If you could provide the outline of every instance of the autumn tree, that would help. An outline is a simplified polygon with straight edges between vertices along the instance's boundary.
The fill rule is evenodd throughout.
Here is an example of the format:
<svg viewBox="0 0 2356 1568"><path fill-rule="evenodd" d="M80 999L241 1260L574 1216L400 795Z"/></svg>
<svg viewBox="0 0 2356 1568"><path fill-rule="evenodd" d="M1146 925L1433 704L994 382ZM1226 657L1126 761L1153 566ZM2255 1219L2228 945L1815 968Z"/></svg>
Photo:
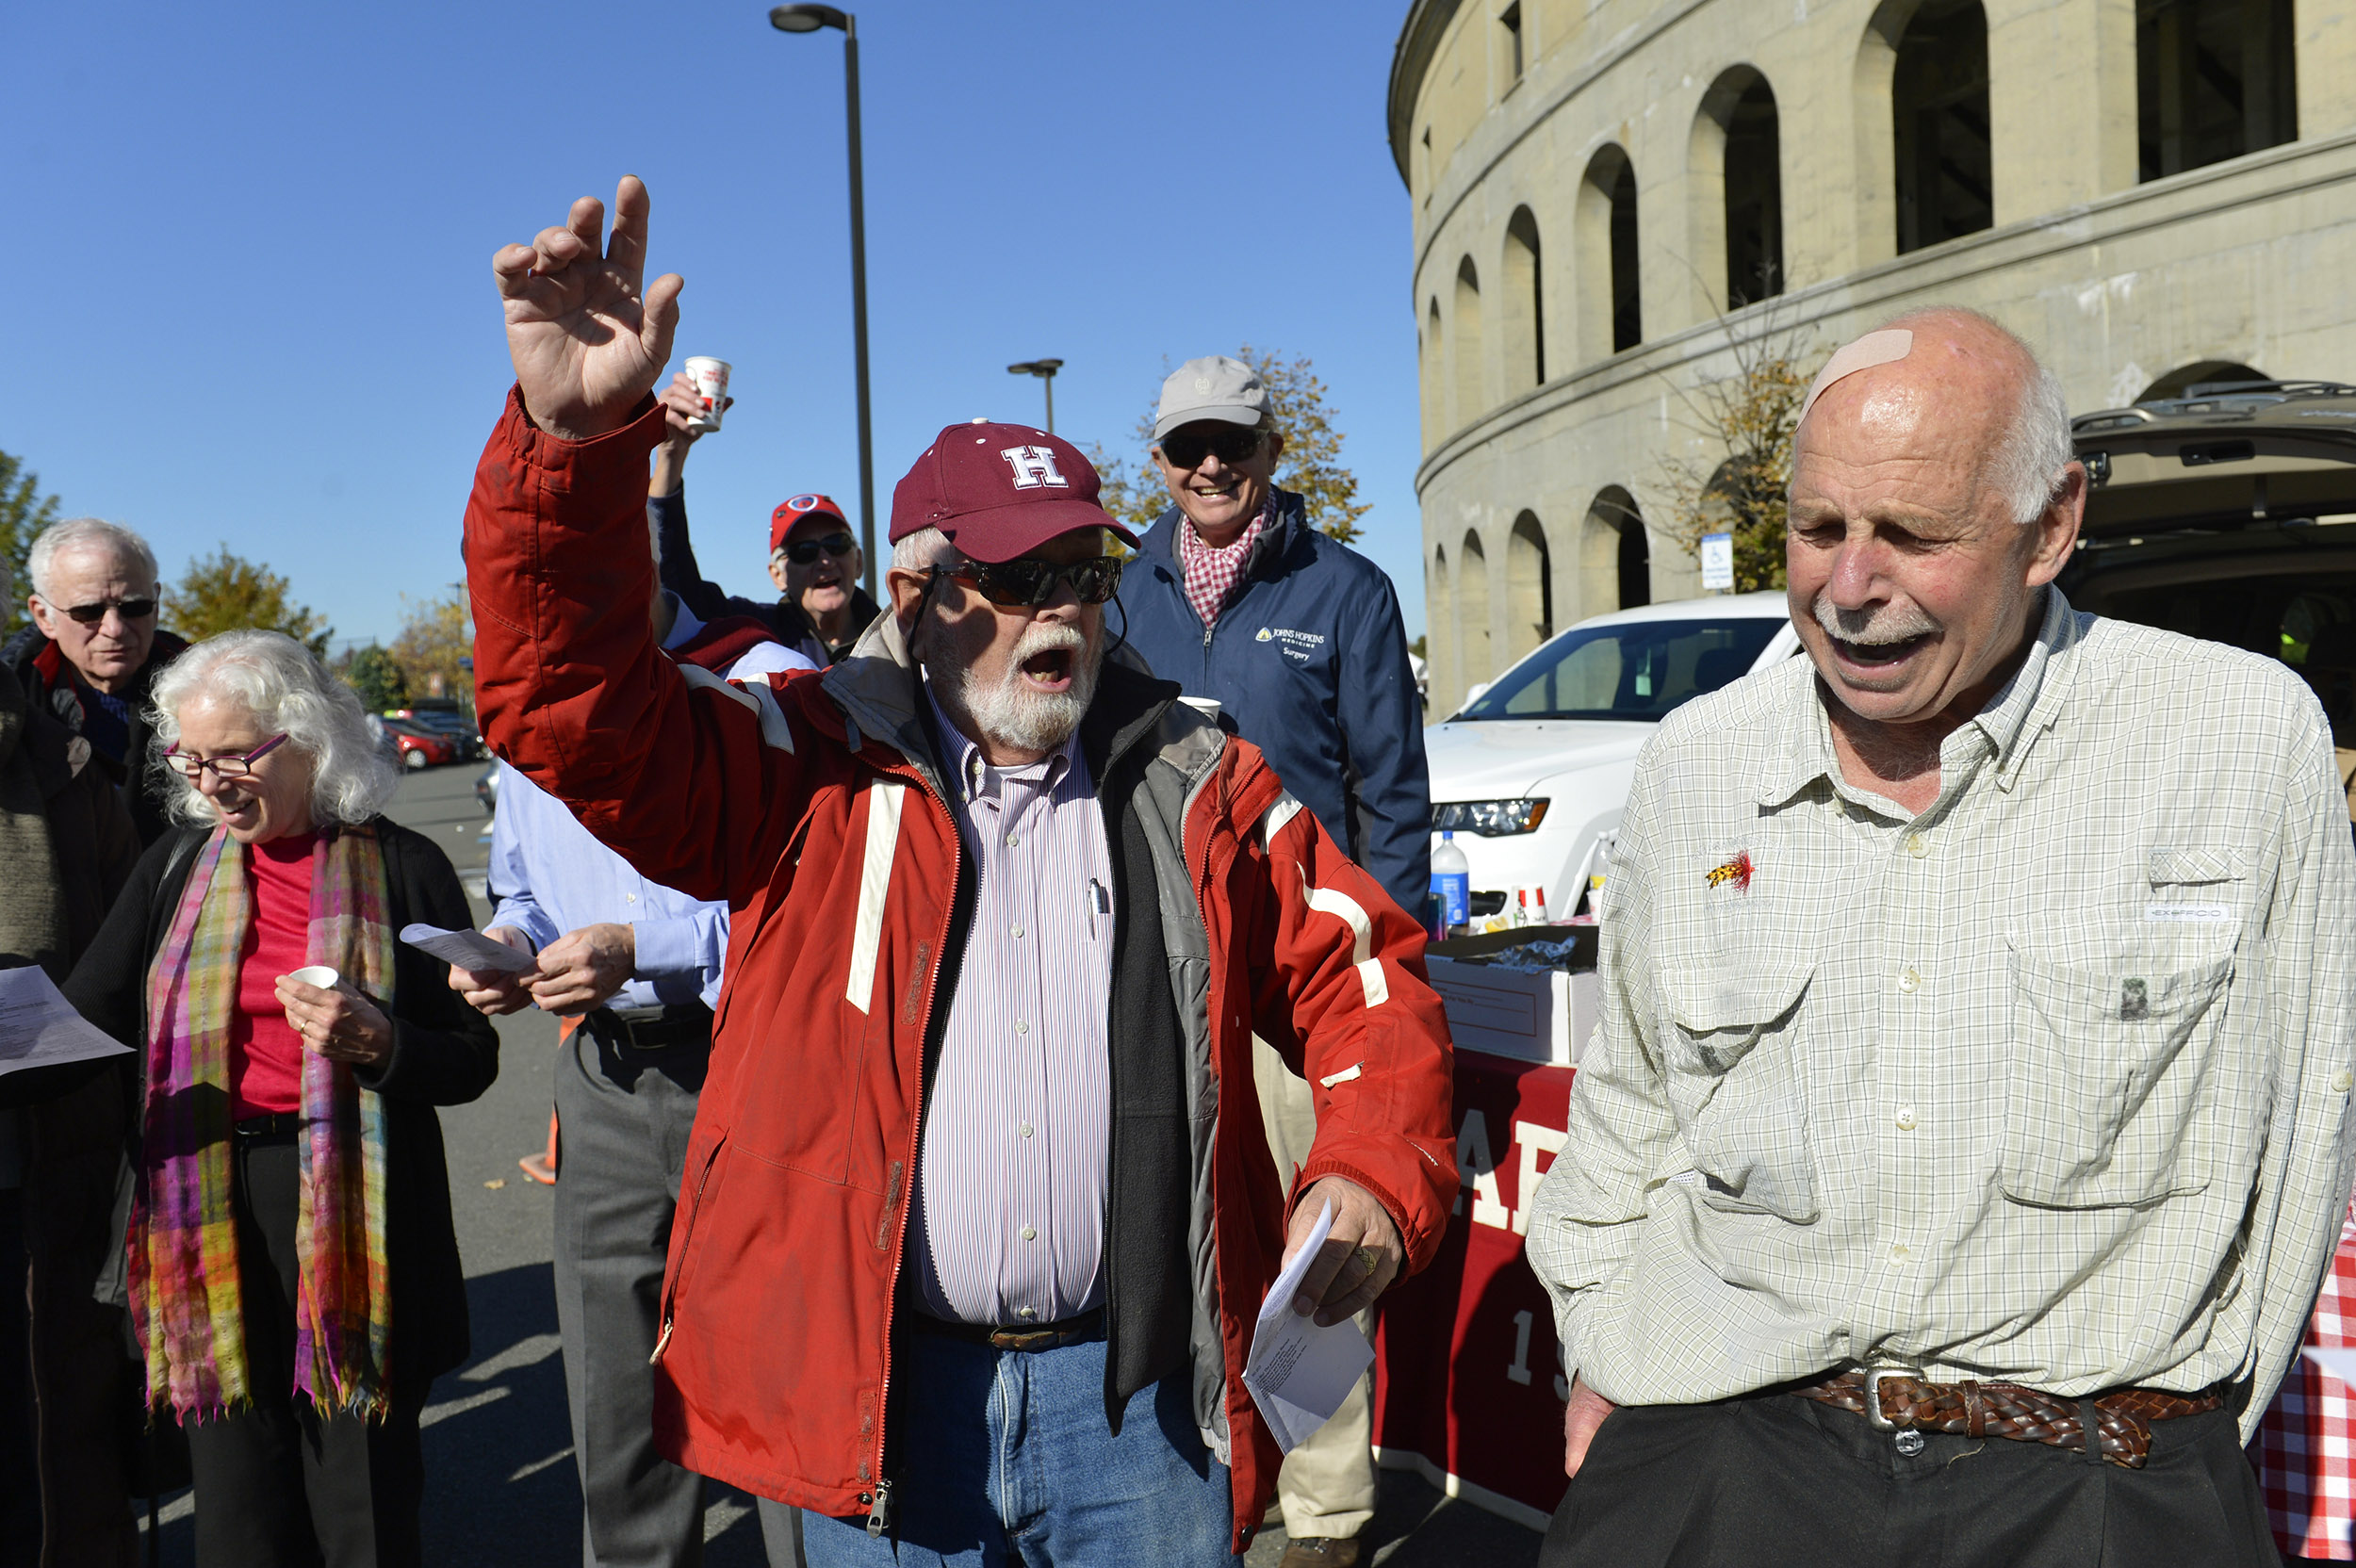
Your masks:
<svg viewBox="0 0 2356 1568"><path fill-rule="evenodd" d="M324 662L333 629L319 614L291 599L289 580L232 553L224 541L215 555L194 559L171 595L167 607L173 629L193 640L240 629L280 631L303 643Z"/></svg>
<svg viewBox="0 0 2356 1568"><path fill-rule="evenodd" d="M336 673L358 694L365 710L375 713L408 705L410 693L406 674L393 655L380 645L372 643L349 653Z"/></svg>
<svg viewBox="0 0 2356 1568"><path fill-rule="evenodd" d="M1731 533L1736 592L1786 587L1787 498L1792 471L1793 440L1803 401L1815 372L1806 350L1789 334L1771 332L1744 342L1729 337L1735 373L1677 394L1684 408L1683 424L1702 440L1705 458L1664 457L1661 467L1671 505L1661 530L1695 554L1707 533Z"/></svg>
<svg viewBox="0 0 2356 1568"><path fill-rule="evenodd" d="M1262 377L1275 426L1286 442L1273 479L1278 487L1303 495L1307 522L1339 542L1351 543L1362 535L1359 521L1372 507L1357 499L1358 480L1339 459L1343 440L1325 385L1305 355L1286 361L1279 351L1259 350L1246 343L1235 355ZM1106 511L1142 531L1171 505L1168 488L1149 453L1131 462L1092 444L1088 452L1104 483L1100 500ZM1139 448L1151 449L1156 407L1149 402L1134 432Z"/></svg>
<svg viewBox="0 0 2356 1568"><path fill-rule="evenodd" d="M455 698L470 706L473 698L472 658L472 629L467 600L462 591L453 589L444 596L414 601L403 596L404 623L389 652L406 678L411 694Z"/></svg>
<svg viewBox="0 0 2356 1568"><path fill-rule="evenodd" d="M0 451L0 563L5 563L9 587L5 605L0 605L0 633L12 634L26 623L25 597L32 589L27 562L33 538L57 519L58 503L56 498L40 494L37 475L24 469L20 459Z"/></svg>

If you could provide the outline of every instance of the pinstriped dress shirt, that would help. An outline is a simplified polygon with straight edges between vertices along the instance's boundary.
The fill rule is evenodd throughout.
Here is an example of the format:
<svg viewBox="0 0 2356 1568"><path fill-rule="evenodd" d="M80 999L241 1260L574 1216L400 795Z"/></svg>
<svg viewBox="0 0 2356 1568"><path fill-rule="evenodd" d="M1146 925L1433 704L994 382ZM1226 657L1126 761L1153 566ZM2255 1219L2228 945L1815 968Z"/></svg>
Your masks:
<svg viewBox="0 0 2356 1568"><path fill-rule="evenodd" d="M2050 589L2038 638L2014 680L1942 745L1941 794L1919 816L1842 781L1810 662L1800 657L1679 710L1640 760L1615 858L1602 940L1599 1023L1572 1091L1566 1143L1538 1192L1527 1248L1554 1298L1565 1361L1616 1403L1686 1403L1730 1396L1846 1364L1910 1365L1942 1378L2006 1379L2072 1396L2134 1383L2183 1390L2254 1377L2245 1436L2295 1351L2351 1189L2349 1092L2356 1084L2356 858L2324 713L2297 676L2267 658L2073 612ZM1750 877L1710 875L1747 855Z"/></svg>
<svg viewBox="0 0 2356 1568"><path fill-rule="evenodd" d="M976 901L925 1113L914 1212L917 1301L932 1315L955 1321L1007 1325L1052 1322L1099 1307L1109 1138L1110 1066L1107 1033L1112 946L1111 870L1101 806L1076 738L1030 767L993 769L934 703L931 710L954 791L950 805L977 874Z"/></svg>

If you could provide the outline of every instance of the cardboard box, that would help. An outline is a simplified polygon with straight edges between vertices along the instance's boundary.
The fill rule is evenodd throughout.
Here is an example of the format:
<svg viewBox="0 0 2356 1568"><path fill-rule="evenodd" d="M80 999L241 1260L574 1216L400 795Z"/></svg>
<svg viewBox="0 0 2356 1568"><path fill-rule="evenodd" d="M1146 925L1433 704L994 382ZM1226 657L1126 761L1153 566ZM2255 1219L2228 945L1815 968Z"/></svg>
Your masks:
<svg viewBox="0 0 2356 1568"><path fill-rule="evenodd" d="M1455 1047L1548 1065L1576 1066L1595 1021L1595 927L1528 927L1431 944L1426 953L1432 986L1442 999ZM1532 940L1561 940L1577 939L1572 971L1524 972L1466 960Z"/></svg>

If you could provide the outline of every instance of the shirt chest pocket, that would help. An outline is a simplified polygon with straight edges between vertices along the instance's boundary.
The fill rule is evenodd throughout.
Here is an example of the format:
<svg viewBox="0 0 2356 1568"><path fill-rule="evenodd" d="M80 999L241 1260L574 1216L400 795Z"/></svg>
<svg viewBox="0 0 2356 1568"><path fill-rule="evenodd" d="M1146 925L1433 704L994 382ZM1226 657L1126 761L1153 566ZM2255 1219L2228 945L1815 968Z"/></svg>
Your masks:
<svg viewBox="0 0 2356 1568"><path fill-rule="evenodd" d="M1821 1208L1808 1110L1797 1070L1801 1004L1812 975L1812 965L1772 962L1737 967L1707 963L1674 968L1663 974L1661 1039L1670 1100L1702 1184L1702 1203L1722 1212L1769 1215L1796 1223L1813 1223Z"/></svg>
<svg viewBox="0 0 2356 1568"><path fill-rule="evenodd" d="M2057 1208L2133 1206L2199 1192L2208 1184L2209 1154L2196 1119L2214 1097L2218 1038L2225 1022L2232 955L2194 963L2125 960L2091 965L2051 960L2030 954L2016 940L2009 954L2009 1020L2000 1177L2004 1194L2021 1202Z"/></svg>

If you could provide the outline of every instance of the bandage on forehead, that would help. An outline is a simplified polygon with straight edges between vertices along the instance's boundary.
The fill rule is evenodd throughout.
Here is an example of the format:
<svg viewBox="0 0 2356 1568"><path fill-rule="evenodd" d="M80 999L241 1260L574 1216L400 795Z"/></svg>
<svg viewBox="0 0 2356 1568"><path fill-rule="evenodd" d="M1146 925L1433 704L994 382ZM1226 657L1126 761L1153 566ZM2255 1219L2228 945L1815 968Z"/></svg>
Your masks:
<svg viewBox="0 0 2356 1568"><path fill-rule="evenodd" d="M1804 421L1816 401L1833 384L1855 372L1905 359L1910 351L1914 335L1907 329L1883 329L1867 334L1839 349L1818 374L1808 389L1793 429Z"/></svg>

